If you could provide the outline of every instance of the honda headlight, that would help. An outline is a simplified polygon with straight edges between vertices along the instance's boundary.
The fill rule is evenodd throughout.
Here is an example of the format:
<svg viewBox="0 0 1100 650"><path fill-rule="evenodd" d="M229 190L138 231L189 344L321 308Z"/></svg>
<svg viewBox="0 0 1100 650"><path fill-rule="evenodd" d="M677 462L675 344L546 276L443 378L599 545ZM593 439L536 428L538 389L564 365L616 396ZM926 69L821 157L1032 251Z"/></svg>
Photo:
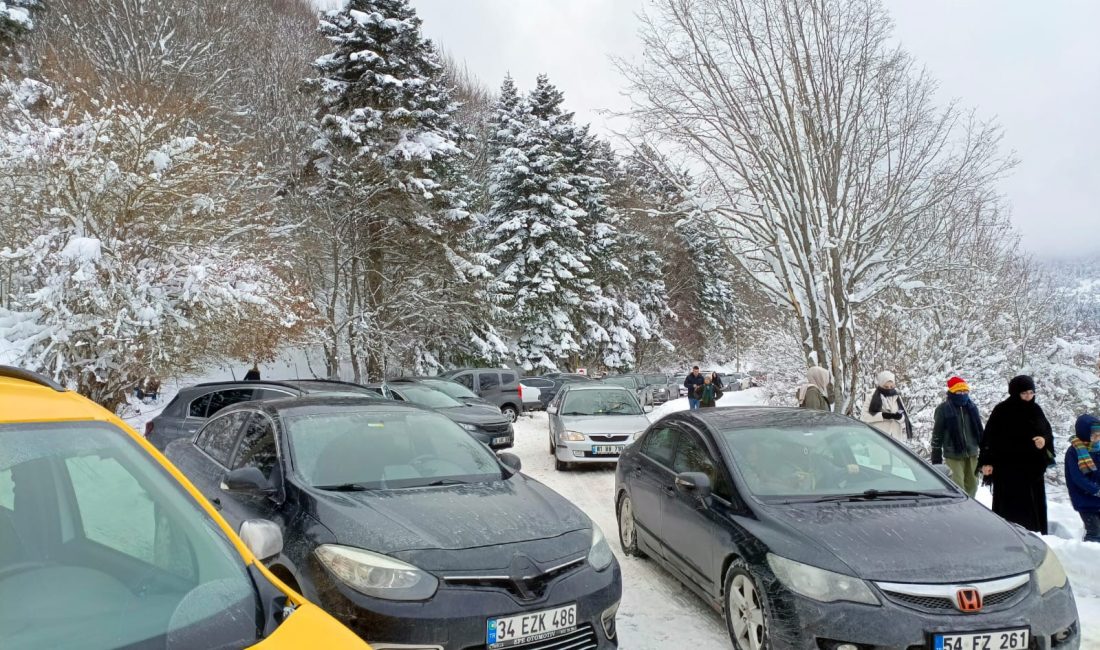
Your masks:
<svg viewBox="0 0 1100 650"><path fill-rule="evenodd" d="M561 433L560 439L564 441L581 442L585 440L584 434L576 431L566 430Z"/></svg>
<svg viewBox="0 0 1100 650"><path fill-rule="evenodd" d="M337 545L326 544L318 547L314 552L323 565L345 584L363 594L382 599L408 601L429 599L435 592L439 583L434 576L416 567L387 556L361 549Z"/></svg>
<svg viewBox="0 0 1100 650"><path fill-rule="evenodd" d="M468 431L477 431L480 429L477 425L466 423L458 423L460 427Z"/></svg>
<svg viewBox="0 0 1100 650"><path fill-rule="evenodd" d="M769 553L767 557L768 564L781 583L793 592L821 602L829 602L844 601L874 605L881 603L865 582L857 578L829 571L788 559Z"/></svg>
<svg viewBox="0 0 1100 650"><path fill-rule="evenodd" d="M599 526L592 522L592 534L591 547L588 556L588 561L597 571L601 571L607 568L611 563L613 559L613 554Z"/></svg>
<svg viewBox="0 0 1100 650"><path fill-rule="evenodd" d="M1044 595L1054 589L1063 587L1066 583L1067 577L1063 567L1056 554L1047 546L1045 558L1036 571L1036 578L1037 584L1040 594Z"/></svg>

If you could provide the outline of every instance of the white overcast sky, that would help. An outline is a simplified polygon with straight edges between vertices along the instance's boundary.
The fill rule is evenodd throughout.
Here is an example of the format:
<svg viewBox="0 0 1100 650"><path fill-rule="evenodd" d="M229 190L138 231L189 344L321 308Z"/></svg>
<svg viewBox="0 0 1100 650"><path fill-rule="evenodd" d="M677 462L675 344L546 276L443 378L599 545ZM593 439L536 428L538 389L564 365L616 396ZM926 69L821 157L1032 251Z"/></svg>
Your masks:
<svg viewBox="0 0 1100 650"><path fill-rule="evenodd" d="M1066 255L1100 250L1100 38L1100 1L1089 0L885 0L896 22L896 37L941 83L942 99L957 98L984 117L996 117L1006 129L1005 146L1015 151L1022 162L1003 186L1026 249L1041 255ZM627 108L629 102L621 94L623 83L609 56L632 58L639 54L636 13L646 7L646 0L411 0L424 22L424 32L494 89L508 71L522 88L531 88L538 73L546 72L565 93L566 107L600 130L610 126L599 110Z"/></svg>

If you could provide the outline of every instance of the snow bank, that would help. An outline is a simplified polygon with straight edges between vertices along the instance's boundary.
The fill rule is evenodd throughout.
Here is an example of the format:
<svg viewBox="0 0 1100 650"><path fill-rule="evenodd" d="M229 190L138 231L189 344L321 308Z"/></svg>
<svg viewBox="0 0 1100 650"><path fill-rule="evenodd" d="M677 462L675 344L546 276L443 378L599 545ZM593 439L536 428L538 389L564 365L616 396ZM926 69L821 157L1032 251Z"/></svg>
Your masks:
<svg viewBox="0 0 1100 650"><path fill-rule="evenodd" d="M759 387L741 391L726 391L723 396L716 404L721 407L734 406L760 406L768 404L766 393ZM652 422L674 412L689 409L688 399L684 397L669 401L656 408L649 416Z"/></svg>

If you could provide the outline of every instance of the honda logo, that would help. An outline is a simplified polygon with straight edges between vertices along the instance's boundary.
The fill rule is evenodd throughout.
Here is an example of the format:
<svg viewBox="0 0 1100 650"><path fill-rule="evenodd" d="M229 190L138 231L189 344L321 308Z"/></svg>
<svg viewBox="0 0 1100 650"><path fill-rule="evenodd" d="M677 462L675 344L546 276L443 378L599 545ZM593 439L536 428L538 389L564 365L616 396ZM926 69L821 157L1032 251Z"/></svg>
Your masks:
<svg viewBox="0 0 1100 650"><path fill-rule="evenodd" d="M957 590L956 595L956 606L961 612L973 613L981 611L983 607L983 600L981 592L977 589L972 587L965 587Z"/></svg>

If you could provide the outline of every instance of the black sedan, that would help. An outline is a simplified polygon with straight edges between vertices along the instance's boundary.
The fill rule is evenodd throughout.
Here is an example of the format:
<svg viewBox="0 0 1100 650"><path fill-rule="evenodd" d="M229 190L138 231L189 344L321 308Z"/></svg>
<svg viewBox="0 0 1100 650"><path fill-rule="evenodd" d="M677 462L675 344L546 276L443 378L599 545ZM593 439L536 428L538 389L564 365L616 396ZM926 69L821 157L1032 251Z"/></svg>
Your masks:
<svg viewBox="0 0 1100 650"><path fill-rule="evenodd" d="M514 442L514 432L512 421L495 406L491 404L487 405L464 403L450 396L438 388L417 382L407 381L397 381L384 384L379 383L369 384L368 388L389 399L406 402L434 410L447 417L457 424L473 437L493 449L499 450L512 447Z"/></svg>
<svg viewBox="0 0 1100 650"><path fill-rule="evenodd" d="M1080 647L1079 627L1073 594L1059 560L1040 538L997 517L900 444L864 424L838 415L797 409L738 407L678 412L655 423L619 457L615 494L620 540L625 553L652 558L724 615L735 647L741 650L881 650L1004 648L1036 650Z"/></svg>
<svg viewBox="0 0 1100 650"><path fill-rule="evenodd" d="M615 618L621 593L621 571L601 531L581 511L552 490L518 472L520 459L507 453L498 458L443 415L413 405L348 398L303 398L244 403L225 409L210 420L194 439L170 443L166 454L244 535L275 522L286 540L263 559L276 575L346 624L377 649L454 650L512 648L543 650L553 648L600 649L616 647Z"/></svg>

